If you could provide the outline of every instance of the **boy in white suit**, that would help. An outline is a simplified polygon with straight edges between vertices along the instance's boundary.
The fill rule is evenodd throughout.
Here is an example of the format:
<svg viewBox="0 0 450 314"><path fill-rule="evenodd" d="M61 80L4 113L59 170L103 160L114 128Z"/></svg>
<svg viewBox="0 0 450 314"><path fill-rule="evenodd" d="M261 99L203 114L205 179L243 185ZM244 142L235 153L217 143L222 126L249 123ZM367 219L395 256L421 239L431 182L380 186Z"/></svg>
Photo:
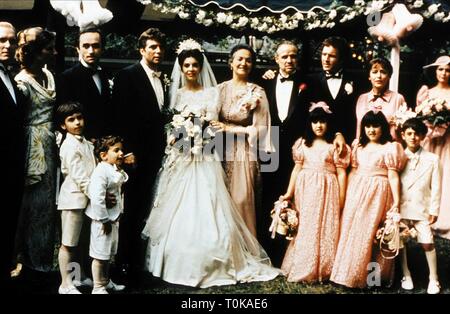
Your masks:
<svg viewBox="0 0 450 314"><path fill-rule="evenodd" d="M119 219L123 211L122 188L122 184L128 180L128 176L121 168L124 159L123 148L123 140L117 136L107 136L98 140L95 144L95 154L101 161L92 173L91 180L89 187L89 195L91 201L86 210L86 215L92 219L89 255L93 258L92 267L92 271L94 282L94 287L91 294L108 294L107 289L118 291L124 290L125 286L115 284L109 277L109 264L112 257L117 253L118 239ZM107 208L105 202L105 197L107 193L112 193L117 201L115 206Z"/></svg>
<svg viewBox="0 0 450 314"><path fill-rule="evenodd" d="M427 289L427 293L432 294L436 294L440 292L440 287L438 279L437 270L436 251L434 247L433 235L430 226L436 222L439 212L439 208L441 193L441 173L438 156L423 149L420 144L427 133L427 128L422 121L416 118L406 120L402 127L402 137L405 142L407 147L405 153L408 158L408 162L401 176L401 181L402 189L400 211L402 219L408 226L413 227L417 230L417 240L422 246L424 250L429 269L429 284ZM402 260L403 277L401 285L403 289L412 290L414 286L408 266L407 259L406 247L403 249Z"/></svg>
<svg viewBox="0 0 450 314"><path fill-rule="evenodd" d="M84 211L89 201L88 194L88 186L90 181L90 177L96 165L94 150L92 143L86 140L83 135L84 127L83 109L80 103L73 102L69 102L61 105L57 108L56 115L59 124L65 136L60 148L61 169L64 179L58 198L58 210L61 210L62 234L61 246L59 250L58 259L62 282L58 290L58 294L81 294L75 286L69 273L72 269L71 263L74 262L75 255L75 251L78 247L84 215Z"/></svg>

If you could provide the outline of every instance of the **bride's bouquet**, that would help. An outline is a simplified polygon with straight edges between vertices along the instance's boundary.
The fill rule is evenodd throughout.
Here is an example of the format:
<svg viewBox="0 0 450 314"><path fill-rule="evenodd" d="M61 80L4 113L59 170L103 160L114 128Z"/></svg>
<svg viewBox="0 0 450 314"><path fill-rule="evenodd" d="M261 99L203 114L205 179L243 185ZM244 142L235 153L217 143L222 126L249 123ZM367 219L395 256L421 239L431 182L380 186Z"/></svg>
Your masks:
<svg viewBox="0 0 450 314"><path fill-rule="evenodd" d="M272 239L275 238L275 234L277 233L286 237L287 240L292 240L296 232L299 223L297 211L293 207L289 201L281 199L274 203L274 208L271 212L272 222L269 230L271 234Z"/></svg>
<svg viewBox="0 0 450 314"><path fill-rule="evenodd" d="M171 113L173 113L172 121L165 125L168 136L168 144L173 147L178 148L181 153L196 155L201 155L203 151L204 146L208 144L214 138L215 134L214 128L210 126L210 122L213 118L213 115L203 110L192 110L186 109L180 112L175 110Z"/></svg>
<svg viewBox="0 0 450 314"><path fill-rule="evenodd" d="M424 122L429 128L432 137L438 137L444 135L447 128L450 123L450 104L443 99L437 98L427 98L415 108L415 112L417 113L417 117L421 118Z"/></svg>

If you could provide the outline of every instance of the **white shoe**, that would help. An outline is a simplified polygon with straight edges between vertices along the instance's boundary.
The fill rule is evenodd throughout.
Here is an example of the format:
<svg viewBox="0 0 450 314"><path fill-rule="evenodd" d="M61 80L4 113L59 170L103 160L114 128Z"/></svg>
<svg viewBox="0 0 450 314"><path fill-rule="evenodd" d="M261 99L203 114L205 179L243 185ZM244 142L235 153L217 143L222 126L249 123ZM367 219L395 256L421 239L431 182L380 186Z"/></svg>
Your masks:
<svg viewBox="0 0 450 314"><path fill-rule="evenodd" d="M111 279L107 285L106 284L106 289L108 289L112 291L123 291L125 289L125 285L121 285L115 284Z"/></svg>
<svg viewBox="0 0 450 314"><path fill-rule="evenodd" d="M401 283L401 287L405 290L413 290L414 287L413 282L411 277L406 277L406 276L402 278Z"/></svg>
<svg viewBox="0 0 450 314"><path fill-rule="evenodd" d="M109 294L106 289L105 286L100 286L102 287L94 288L93 289L91 293L92 294Z"/></svg>
<svg viewBox="0 0 450 314"><path fill-rule="evenodd" d="M61 294L83 294L73 285L69 285L71 286L65 287L60 286L58 290L58 293Z"/></svg>
<svg viewBox="0 0 450 314"><path fill-rule="evenodd" d="M85 286L89 287L93 287L93 282L90 278L86 277L86 278L80 281L81 280L73 280L72 282L75 287L81 287Z"/></svg>
<svg viewBox="0 0 450 314"><path fill-rule="evenodd" d="M438 281L436 280L430 280L429 283L427 290L427 293L430 294L438 294L440 291L440 285Z"/></svg>

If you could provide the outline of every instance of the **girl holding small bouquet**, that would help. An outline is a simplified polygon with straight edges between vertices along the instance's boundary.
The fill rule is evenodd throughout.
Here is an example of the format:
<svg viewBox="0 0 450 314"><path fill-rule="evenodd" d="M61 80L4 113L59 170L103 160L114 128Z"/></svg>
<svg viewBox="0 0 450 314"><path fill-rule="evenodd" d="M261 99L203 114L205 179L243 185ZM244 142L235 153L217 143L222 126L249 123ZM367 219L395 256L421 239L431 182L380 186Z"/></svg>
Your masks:
<svg viewBox="0 0 450 314"><path fill-rule="evenodd" d="M288 281L295 282L303 281L309 282L329 280L337 247L339 232L339 220L341 209L344 205L346 182L346 169L350 162L350 147L346 146L347 152L344 157L340 158L333 145L333 133L329 122L332 114L325 102L320 102L311 106L308 126L304 137L297 140L292 149L295 163L287 192L279 198L286 201L294 196L295 207L299 213L299 222L298 233L287 249L281 268Z"/></svg>
<svg viewBox="0 0 450 314"><path fill-rule="evenodd" d="M388 214L398 213L398 209L400 202L400 183L399 174L405 163L406 157L401 145L396 142L391 142L390 127L382 111L368 111L362 118L360 127L361 133L359 140L354 142L351 157L352 169L349 176L345 205L341 219L340 237L330 281L353 288L363 288L370 284L377 285L381 284L378 279L371 282L368 276L368 269L381 270L381 279L390 283L392 272L392 259L383 259L374 242L379 227L383 222ZM378 264L369 264L376 261Z"/></svg>
<svg viewBox="0 0 450 314"><path fill-rule="evenodd" d="M419 91L417 97L417 105L415 110L419 117L423 118L429 129L428 133L423 143L424 149L439 156L442 170L442 191L450 191L450 180L447 179L450 175L450 130L449 126L450 122L450 86L449 82L450 76L450 55L438 57L435 62L424 67L428 78L431 80L434 86L430 88L424 85ZM433 226L436 235L450 240L450 193L442 193L440 208L440 213L437 221Z"/></svg>

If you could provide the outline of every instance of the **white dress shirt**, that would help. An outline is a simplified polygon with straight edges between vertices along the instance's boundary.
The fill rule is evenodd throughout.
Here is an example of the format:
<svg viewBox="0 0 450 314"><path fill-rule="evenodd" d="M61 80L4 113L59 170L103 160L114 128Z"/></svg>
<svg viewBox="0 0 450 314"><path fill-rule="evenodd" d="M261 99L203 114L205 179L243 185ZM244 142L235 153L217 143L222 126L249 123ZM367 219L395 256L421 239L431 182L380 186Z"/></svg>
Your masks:
<svg viewBox="0 0 450 314"><path fill-rule="evenodd" d="M281 83L281 79L282 77L280 73L277 77L276 90L276 102L278 111L278 115L281 121L283 122L286 118L288 114L288 112L290 101L293 85L293 80L287 80Z"/></svg>
<svg viewBox="0 0 450 314"><path fill-rule="evenodd" d="M17 105L17 103L16 96L14 90L11 80L7 73L6 72L5 73L6 69L3 64L0 63L0 77L7 88L12 98Z"/></svg>
<svg viewBox="0 0 450 314"><path fill-rule="evenodd" d="M338 77L327 78L327 84L331 94L334 100L336 98L340 89L342 82L342 75L338 75L340 76Z"/></svg>
<svg viewBox="0 0 450 314"><path fill-rule="evenodd" d="M164 93L162 84L158 74L148 66L144 60L142 59L140 62L148 77L155 92L160 110L162 109L164 102Z"/></svg>
<svg viewBox="0 0 450 314"><path fill-rule="evenodd" d="M100 76L98 72L96 72L96 73L92 75L92 77L100 95L102 93L102 89ZM83 66L87 68L93 68L87 64L84 60L80 58L80 61ZM97 66L97 70L100 71L101 69L101 67L99 66Z"/></svg>

